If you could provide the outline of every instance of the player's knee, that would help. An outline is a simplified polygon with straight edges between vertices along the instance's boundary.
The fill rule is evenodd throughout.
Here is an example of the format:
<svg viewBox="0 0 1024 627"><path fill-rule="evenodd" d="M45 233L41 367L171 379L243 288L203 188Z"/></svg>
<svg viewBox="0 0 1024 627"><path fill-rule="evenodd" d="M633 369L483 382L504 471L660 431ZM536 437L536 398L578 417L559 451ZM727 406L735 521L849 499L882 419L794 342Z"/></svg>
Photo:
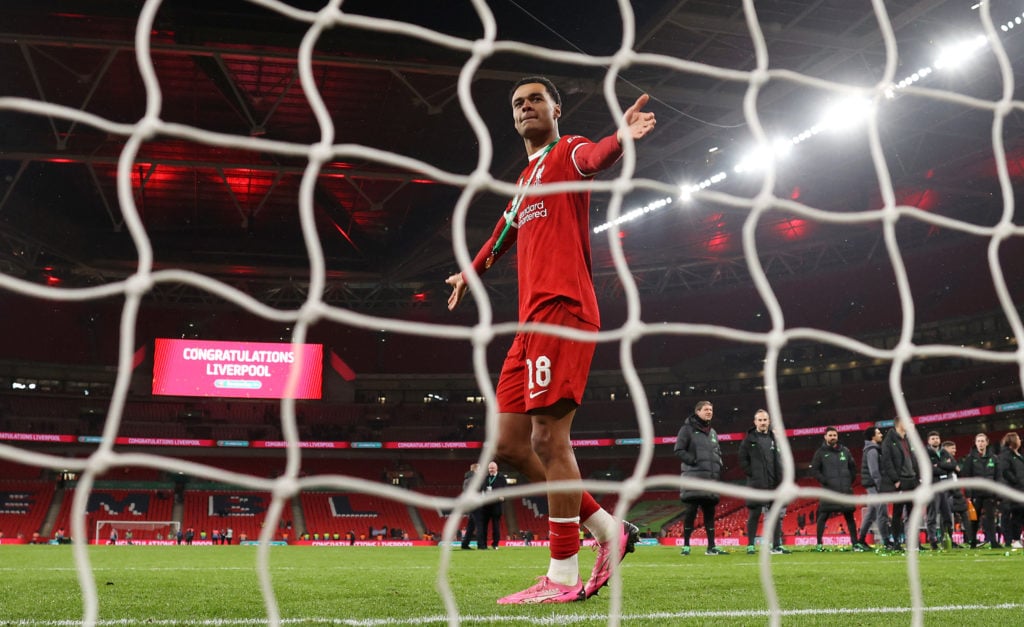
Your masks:
<svg viewBox="0 0 1024 627"><path fill-rule="evenodd" d="M499 440L496 446L495 458L498 463L516 468L518 471L522 468L528 457L532 454L532 450L529 444L522 442L515 442Z"/></svg>
<svg viewBox="0 0 1024 627"><path fill-rule="evenodd" d="M549 466L553 461L561 458L571 453L571 448L564 438L556 436L551 430L545 429L534 429L531 439L531 444L534 451L545 467Z"/></svg>

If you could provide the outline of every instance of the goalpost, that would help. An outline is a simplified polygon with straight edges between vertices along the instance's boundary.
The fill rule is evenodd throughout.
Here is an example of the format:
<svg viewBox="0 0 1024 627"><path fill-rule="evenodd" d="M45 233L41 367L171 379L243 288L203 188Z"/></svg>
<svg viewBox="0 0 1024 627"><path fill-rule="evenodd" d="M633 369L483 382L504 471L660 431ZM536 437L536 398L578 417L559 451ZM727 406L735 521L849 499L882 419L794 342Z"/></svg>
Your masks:
<svg viewBox="0 0 1024 627"><path fill-rule="evenodd" d="M139 541L147 542L155 540L174 540L181 527L180 521L133 521L111 520L97 520L95 530L95 544L103 544L111 542L113 532L117 534L117 543L123 543ZM130 532L131 538L127 537Z"/></svg>

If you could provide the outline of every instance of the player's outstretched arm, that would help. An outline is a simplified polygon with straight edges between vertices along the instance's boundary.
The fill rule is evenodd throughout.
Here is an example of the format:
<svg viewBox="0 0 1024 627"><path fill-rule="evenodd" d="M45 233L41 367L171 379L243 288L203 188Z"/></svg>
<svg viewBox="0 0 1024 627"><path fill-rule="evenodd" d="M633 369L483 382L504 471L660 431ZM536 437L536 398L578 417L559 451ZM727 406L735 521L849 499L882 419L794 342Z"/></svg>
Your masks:
<svg viewBox="0 0 1024 627"><path fill-rule="evenodd" d="M577 151L572 154L578 170L586 176L591 176L610 167L621 157L624 133L623 129L619 129L614 135L610 135L593 144L584 145ZM646 93L639 97L635 103L624 112L625 132L635 140L642 138L653 130L656 122L654 113L642 111L643 107L649 102L649 97Z"/></svg>
<svg viewBox="0 0 1024 627"><path fill-rule="evenodd" d="M448 308L450 312L458 306L468 289L468 285L460 272L452 275L446 280L446 284L450 285L453 289L448 299Z"/></svg>
<svg viewBox="0 0 1024 627"><path fill-rule="evenodd" d="M642 110L649 102L649 94L642 94L633 105L624 112L624 119L629 135L635 140L640 139L652 131L656 123L655 114L650 112L645 112ZM617 133L617 137L621 143L623 139L621 128Z"/></svg>

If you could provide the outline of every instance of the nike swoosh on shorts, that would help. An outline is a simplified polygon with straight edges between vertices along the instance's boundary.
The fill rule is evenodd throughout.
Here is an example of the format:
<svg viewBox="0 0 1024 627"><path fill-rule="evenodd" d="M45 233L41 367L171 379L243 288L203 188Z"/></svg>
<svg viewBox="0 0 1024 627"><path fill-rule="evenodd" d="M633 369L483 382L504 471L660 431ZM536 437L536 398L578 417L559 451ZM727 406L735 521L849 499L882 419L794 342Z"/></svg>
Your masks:
<svg viewBox="0 0 1024 627"><path fill-rule="evenodd" d="M529 396L530 396L531 399L535 398L549 391L548 389L538 391L534 392L530 392Z"/></svg>

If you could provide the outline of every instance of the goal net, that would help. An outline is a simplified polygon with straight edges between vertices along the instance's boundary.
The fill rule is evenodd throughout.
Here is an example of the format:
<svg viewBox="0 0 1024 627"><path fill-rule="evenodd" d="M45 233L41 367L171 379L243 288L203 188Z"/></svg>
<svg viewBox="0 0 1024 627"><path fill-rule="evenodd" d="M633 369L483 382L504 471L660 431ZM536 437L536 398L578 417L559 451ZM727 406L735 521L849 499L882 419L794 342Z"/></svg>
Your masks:
<svg viewBox="0 0 1024 627"><path fill-rule="evenodd" d="M98 520L96 523L94 544L169 544L175 542L182 525L179 521L132 521L110 520Z"/></svg>
<svg viewBox="0 0 1024 627"><path fill-rule="evenodd" d="M623 308L621 319L603 329L597 342L614 348L639 435L634 468L622 481L585 480L582 488L618 495L614 514L621 518L646 490L709 486L655 470L655 428L649 391L638 372L637 347L660 338L692 340L696 352L714 340L757 349L756 367L742 366L771 416L783 463L783 483L769 495L732 482L717 482L710 488L733 499L772 498L763 535L771 538L780 508L799 499L830 499L854 506L893 500L911 504L906 542L913 548L928 505L939 489L905 396L904 377L927 360L946 358L1013 368L1018 401L1024 364L1019 304L1021 245L1024 234L1016 207L1014 178L1024 168L1018 122L1024 103L1015 97L1019 68L1012 64L1010 38L1021 31L1021 14L986 2L816 2L789 16L774 13L787 3L724 2L696 3L576 3L571 23L585 30L615 24L614 39L591 54L549 29L518 3L442 3L472 9L474 24L458 34L405 19L345 12L346 2L330 0L311 10L296 8L317 3L252 0L246 4L302 29L301 44L289 54L296 72L279 77L277 85L299 83L319 128L314 138L272 140L228 76L216 81L249 127L245 132L215 131L167 119L159 56L182 51L210 68L246 47L245 42L227 41L221 54L206 55L174 40L160 19L170 2L146 0L131 28L144 114L128 122L90 113L91 89L80 106L53 103L35 80L27 94L0 97L0 113L45 120L60 143L66 128L87 127L120 142L116 160L116 197L103 197L118 231L128 232L138 258L122 280L98 273L92 286L65 287L53 272L41 280L13 271L0 272L0 290L50 303L121 299L116 376L96 449L82 460L0 443L0 457L40 468L81 472L72 507L72 537L86 537L85 502L98 477L115 467L156 468L272 494L255 563L269 625L283 622L270 573L270 540L298 492L313 488L372 493L405 505L451 511L442 534L450 545L464 513L480 505L478 496L438 497L346 476L304 474L295 400L287 398L280 404L280 428L287 459L281 477L230 472L211 464L117 447L134 368L143 299L181 287L290 329L292 344L303 345L315 324L393 334L392 342L425 337L471 345L473 373L487 409L482 465L495 456L498 420L486 351L520 329L515 322L496 322L490 292L469 268L478 239L468 226L476 198L515 196L514 175L501 176L494 138L520 145L488 127L508 129L508 114L485 120L478 105L486 99L505 102L508 84L542 63L567 77L586 73L591 82L561 86L571 99L595 84L605 112L586 121L565 111L567 132L577 123L611 133L638 92L650 91L660 118L649 143L624 142L621 167L613 176L568 186L587 189L605 201L592 240L608 263L597 279ZM290 167L300 177L293 198L310 268L295 309L269 305L223 277L158 265L142 188L158 167L142 158L143 147L158 136L223 151L236 150ZM414 180L459 189L446 237L409 237L400 244L428 256L435 239L446 242L442 256L467 273L478 318L466 324L429 323L361 312L328 303L329 261L318 228L317 215L331 213L331 228L353 243L346 228L371 214L339 217L322 201L321 173L345 180L348 170L334 165L339 161L386 165ZM920 488L888 497L837 495L803 482L786 429L802 415L814 415L813 401L797 408L783 403L780 380L812 370L793 349L824 346L855 362L872 364L887 402L877 412L906 426L922 481ZM425 58L458 58L460 64L426 93L404 79L422 118L373 119L372 124L415 127L453 102L461 111L459 139L449 125L418 136L423 143L452 142L475 157L471 172L458 172L372 142L348 142L353 128L340 128L326 105L318 65L348 65L351 61L316 49L331 30L400 37L425 52L389 72L417 72ZM841 316L810 318L785 298L776 278L786 270L796 284L828 254L849 260L859 236L870 230L878 236L868 245L885 272L851 279L850 290L867 299L875 290L887 289L892 334L865 340L849 318L858 310L853 298ZM940 230L980 241L977 281L944 290L940 283L918 292L913 279L946 270L940 249L916 277L908 272L904 249ZM978 283L988 287L1000 318L984 340L967 346L955 338L919 333L916 316L962 298ZM839 178L855 152L866 162L868 176L848 183L842 200L863 199L836 207L828 193L807 194L805 182L782 164L830 132L855 126L858 140L837 141L816 153L815 178ZM696 315L709 299L690 291L696 285L712 291L731 282L751 285L750 314L759 326L736 322L735 305L720 301L707 318L657 319L647 300L653 289L676 287L674 305ZM986 196L985 219L962 212L930 211L926 194L899 193L893 171L910 168L920 186L951 169L966 174L955 186L937 186L960 200ZM957 134L984 144L984 165L993 189L973 192L965 163L945 161L946 170L928 168L926 160ZM765 256L765 229L794 238L810 223L850 235L799 257L783 245ZM920 120L919 107L938 107L948 119L969 118L964 131L918 129L910 149L891 140L892 128ZM83 600L83 624L98 624L100 596L86 546L73 546ZM99 521L93 537L101 544L111 536L176 533L176 523ZM769 553L762 550L757 562L767 618L776 626L785 618ZM438 556L437 588L449 624L460 623L460 606L451 583L451 551ZM897 36L914 24L909 40L949 39L959 46L933 62L922 49L907 57ZM958 90L973 71L942 72L974 57L983 58L994 81L978 94ZM905 556L912 623L922 625L925 607L915 551ZM644 223L661 242L643 264L635 264L627 229ZM718 260L704 276L667 253L693 246ZM831 33L794 25L821 8L848 26ZM608 594L607 623L623 622L622 581L616 567ZM636 16L642 5L663 6L645 19L668 25L655 36L640 37ZM801 65L806 46L830 46L843 61ZM1021 494L976 477L960 483L1019 503ZM516 41L502 38L510 7L528 17ZM30 239L0 254L0 269L18 268ZM243 212L233 191L229 199L247 228L258 219L259 198ZM671 13L699 3L710 7L700 20L674 19ZM700 147L700 155L676 153L659 135ZM508 499L544 493L545 485L510 487ZM709 35L688 49L668 46L695 32ZM723 146L750 143L726 168ZM14 168L0 202L2 208L23 171ZM659 89L674 94L676 105L659 101ZM719 113L703 120L707 103L718 103ZM831 104L827 115L811 110L812 102ZM503 80L481 93L478 79ZM546 332L573 338L572 330L541 328ZM274 112L273 91L258 96ZM368 300L385 286L376 284L361 294ZM25 56L32 45L12 36ZM298 370L292 369L288 390L298 385ZM354 280L334 292L359 290ZM807 102L782 97L806 92ZM871 67L855 74L853 60ZM362 97L379 98L370 84ZM359 79L338 82L353 90ZM212 24L202 35L217 38Z"/></svg>

